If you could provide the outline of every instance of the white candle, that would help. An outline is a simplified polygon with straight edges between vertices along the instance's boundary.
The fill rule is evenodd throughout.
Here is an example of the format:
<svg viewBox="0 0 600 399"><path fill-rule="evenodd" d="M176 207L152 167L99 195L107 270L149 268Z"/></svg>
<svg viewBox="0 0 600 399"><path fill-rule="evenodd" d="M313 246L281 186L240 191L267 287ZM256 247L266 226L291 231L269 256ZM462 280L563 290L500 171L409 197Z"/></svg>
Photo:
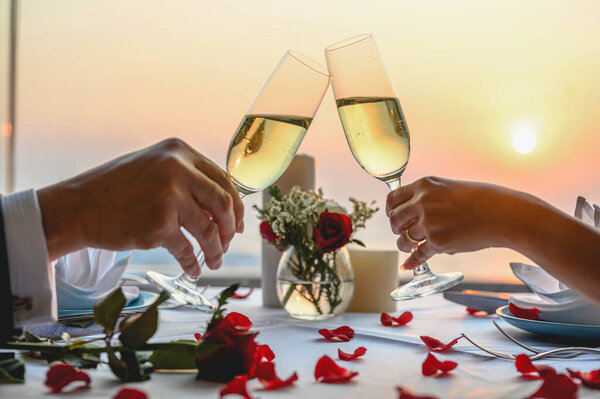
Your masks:
<svg viewBox="0 0 600 399"><path fill-rule="evenodd" d="M352 301L348 307L347 312L392 312L396 311L396 303L390 297L390 293L398 286L398 273L399 267L397 250L368 249L358 248L349 248L351 261L354 272L354 292Z"/></svg>
<svg viewBox="0 0 600 399"><path fill-rule="evenodd" d="M315 190L315 172L316 166L315 159L311 156L302 154L298 154L293 159L288 168L284 173L274 184L278 186L283 194L288 193L291 188L297 185L306 190ZM277 294L276 287L276 276L278 264L282 254L277 248L262 239L262 274L261 283L263 298L263 306L272 307L281 307ZM272 197L268 194L268 190L263 190L263 207Z"/></svg>

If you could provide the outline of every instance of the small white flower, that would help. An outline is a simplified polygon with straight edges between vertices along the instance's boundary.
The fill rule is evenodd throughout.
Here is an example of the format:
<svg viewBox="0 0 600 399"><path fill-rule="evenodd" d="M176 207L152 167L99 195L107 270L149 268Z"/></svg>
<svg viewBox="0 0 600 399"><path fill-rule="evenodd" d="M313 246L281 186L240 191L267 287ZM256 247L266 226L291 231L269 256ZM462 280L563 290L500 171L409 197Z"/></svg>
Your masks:
<svg viewBox="0 0 600 399"><path fill-rule="evenodd" d="M72 345L72 342L70 334L66 332L64 332L61 334L61 338L66 342L64 343L68 346Z"/></svg>

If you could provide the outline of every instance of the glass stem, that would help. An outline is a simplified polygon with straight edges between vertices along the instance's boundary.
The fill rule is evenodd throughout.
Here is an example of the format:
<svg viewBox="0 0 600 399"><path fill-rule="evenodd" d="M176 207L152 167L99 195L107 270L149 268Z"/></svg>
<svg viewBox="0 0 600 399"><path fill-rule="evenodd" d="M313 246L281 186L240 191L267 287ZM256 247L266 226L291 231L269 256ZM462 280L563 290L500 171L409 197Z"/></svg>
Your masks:
<svg viewBox="0 0 600 399"><path fill-rule="evenodd" d="M178 278L181 283L186 284L190 284L196 287L199 279L198 277L192 277L188 276L184 271ZM201 269L205 264L203 251L199 248L197 255L196 255L199 265ZM245 194L241 192L238 192L240 199L243 199L245 196Z"/></svg>
<svg viewBox="0 0 600 399"><path fill-rule="evenodd" d="M391 192L401 187L401 178L399 177L396 179L390 180L385 182L388 186Z"/></svg>

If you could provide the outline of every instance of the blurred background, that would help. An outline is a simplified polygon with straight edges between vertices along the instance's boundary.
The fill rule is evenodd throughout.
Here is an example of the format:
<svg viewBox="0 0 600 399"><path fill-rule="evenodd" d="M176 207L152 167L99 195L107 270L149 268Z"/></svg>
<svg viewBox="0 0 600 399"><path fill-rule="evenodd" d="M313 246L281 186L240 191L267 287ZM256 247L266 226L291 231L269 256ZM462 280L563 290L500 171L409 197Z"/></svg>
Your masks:
<svg viewBox="0 0 600 399"><path fill-rule="evenodd" d="M380 1L374 2L305 0L301 2L263 1L130 1L28 0L19 3L16 123L16 189L37 188L71 176L117 156L172 136L181 137L223 167L229 140L256 94L287 48L296 49L325 64L323 50L328 44L362 33L372 32L397 88L411 134L412 155L402 183L406 184L427 175L491 182L531 192L572 215L577 194L600 203L600 114L597 110L600 103L600 2L592 1ZM299 151L317 157L317 185L345 206L350 195L384 205L388 187L366 174L354 160L346 144L331 92L326 97ZM471 282L513 282L508 261L523 261L522 257L508 250L492 249L475 253L435 257L430 263L434 271L462 270ZM260 195L246 197L246 232L234 240L224 268L260 268L260 239L253 204L260 203ZM0 0L0 97L2 124L6 119L9 0ZM379 212L360 237L369 247L394 248L395 241L383 212ZM165 250L137 251L133 262L156 269L174 262Z"/></svg>

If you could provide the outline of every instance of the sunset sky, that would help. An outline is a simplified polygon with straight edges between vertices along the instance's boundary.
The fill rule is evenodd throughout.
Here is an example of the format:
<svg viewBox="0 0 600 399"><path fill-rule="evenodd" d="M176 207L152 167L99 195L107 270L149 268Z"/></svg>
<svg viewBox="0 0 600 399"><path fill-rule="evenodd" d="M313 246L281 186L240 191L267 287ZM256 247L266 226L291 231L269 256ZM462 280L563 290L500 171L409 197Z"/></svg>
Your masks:
<svg viewBox="0 0 600 399"><path fill-rule="evenodd" d="M583 195L593 202L600 202L600 21L600 1L338 1L306 0L299 2L277 1L56 1L30 0L21 2L18 82L17 157L17 188L39 187L72 175L111 158L171 136L181 137L223 167L230 137L268 75L287 48L296 49L325 64L323 50L328 44L362 33L372 32L394 80L411 134L412 155L403 180L404 184L427 175L487 181L531 192L572 215L577 195ZM349 195L385 202L386 186L365 173L355 162L347 146L332 96L329 91L299 151L317 157L317 181L326 194L344 203ZM486 250L478 253L437 257L430 262L434 271L462 269L469 280L512 280L507 262L524 258L508 250ZM260 200L260 195L247 197L246 233L233 242L232 251L259 254L260 248L256 218L250 206ZM382 211L361 235L368 246L392 248L396 242ZM537 146L529 154L519 154L510 142L515 131L535 136ZM2 26L2 41L7 32Z"/></svg>

